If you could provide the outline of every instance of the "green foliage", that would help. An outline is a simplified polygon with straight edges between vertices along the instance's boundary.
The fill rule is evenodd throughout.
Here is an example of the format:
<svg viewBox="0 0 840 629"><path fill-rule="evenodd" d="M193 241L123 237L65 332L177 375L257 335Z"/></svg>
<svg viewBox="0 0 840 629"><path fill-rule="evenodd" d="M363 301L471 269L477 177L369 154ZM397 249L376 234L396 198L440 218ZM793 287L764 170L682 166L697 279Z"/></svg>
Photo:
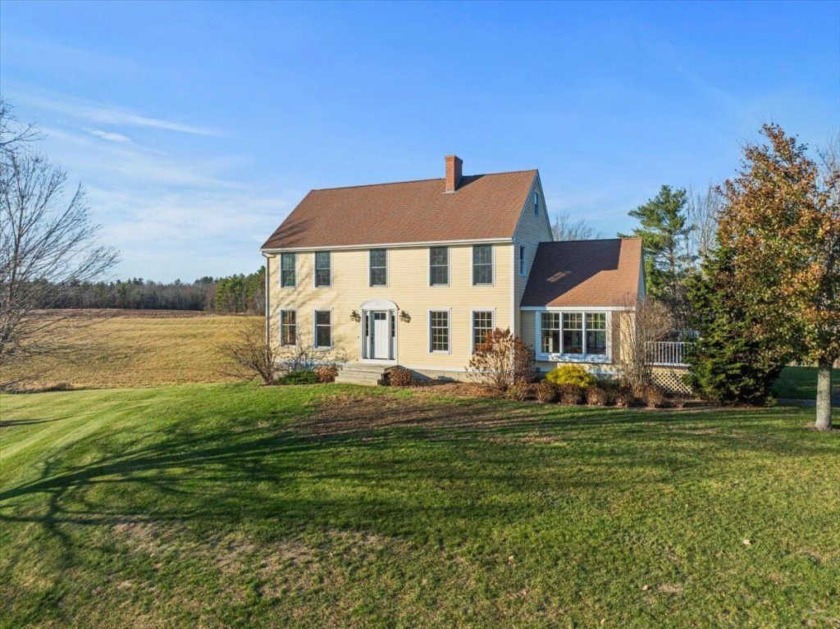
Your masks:
<svg viewBox="0 0 840 629"><path fill-rule="evenodd" d="M641 225L633 231L632 236L641 237L645 256L645 270L648 294L666 304L680 324L684 321L686 308L683 283L693 258L689 253L688 240L691 229L687 219L687 209L688 197L684 188L673 189L664 184L656 196L637 208L629 212L629 216L638 220Z"/></svg>
<svg viewBox="0 0 840 629"><path fill-rule="evenodd" d="M318 376L315 371L309 370L299 370L297 371L293 371L277 379L277 384L284 385L292 385L315 384L319 382Z"/></svg>
<svg viewBox="0 0 840 629"><path fill-rule="evenodd" d="M257 272L248 275L240 274L222 278L217 281L214 302L214 308L216 312L225 313L258 313L264 311L265 287L265 270L262 266Z"/></svg>
<svg viewBox="0 0 840 629"><path fill-rule="evenodd" d="M570 385L576 386L583 390L588 388L596 383L596 378L583 367L579 365L573 365L560 365L546 375L546 380L557 386Z"/></svg>
<svg viewBox="0 0 840 629"><path fill-rule="evenodd" d="M764 404L769 397L772 385L790 356L772 338L758 333L753 311L744 304L744 296L735 286L733 279L733 257L731 248L719 247L704 261L702 273L690 278L687 284L687 294L693 310L692 327L698 331L699 337L688 357L690 367L688 381L694 391L703 398L726 404L735 403Z"/></svg>

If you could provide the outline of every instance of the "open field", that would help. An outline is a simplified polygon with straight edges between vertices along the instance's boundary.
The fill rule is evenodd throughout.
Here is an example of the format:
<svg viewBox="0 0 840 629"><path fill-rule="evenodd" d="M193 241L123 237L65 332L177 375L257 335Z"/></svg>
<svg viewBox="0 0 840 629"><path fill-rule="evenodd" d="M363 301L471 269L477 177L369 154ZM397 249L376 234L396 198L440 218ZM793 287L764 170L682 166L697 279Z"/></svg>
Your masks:
<svg viewBox="0 0 840 629"><path fill-rule="evenodd" d="M28 385L48 386L63 382L77 388L93 388L137 386L143 387L170 384L216 382L231 380L223 374L218 346L231 338L247 318L261 320L257 317L215 315L188 311L135 311L113 310L52 312L44 315L63 318L53 330L53 342L59 350L55 355L31 359L13 369L0 369L0 381L25 375Z"/></svg>
<svg viewBox="0 0 840 629"><path fill-rule="evenodd" d="M783 408L670 412L549 406L474 399L442 399L432 389L396 392L329 385L267 388L238 384L0 396L0 626L489 626L839 626L840 622L840 434L809 431L813 410Z"/></svg>

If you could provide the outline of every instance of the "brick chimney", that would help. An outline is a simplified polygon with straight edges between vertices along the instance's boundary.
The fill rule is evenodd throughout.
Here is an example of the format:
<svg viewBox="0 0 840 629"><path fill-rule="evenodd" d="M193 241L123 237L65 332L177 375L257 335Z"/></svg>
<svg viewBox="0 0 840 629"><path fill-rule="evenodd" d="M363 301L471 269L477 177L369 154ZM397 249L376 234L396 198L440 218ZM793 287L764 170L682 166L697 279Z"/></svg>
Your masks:
<svg viewBox="0 0 840 629"><path fill-rule="evenodd" d="M448 193L455 192L462 177L462 160L455 155L445 156L445 192Z"/></svg>

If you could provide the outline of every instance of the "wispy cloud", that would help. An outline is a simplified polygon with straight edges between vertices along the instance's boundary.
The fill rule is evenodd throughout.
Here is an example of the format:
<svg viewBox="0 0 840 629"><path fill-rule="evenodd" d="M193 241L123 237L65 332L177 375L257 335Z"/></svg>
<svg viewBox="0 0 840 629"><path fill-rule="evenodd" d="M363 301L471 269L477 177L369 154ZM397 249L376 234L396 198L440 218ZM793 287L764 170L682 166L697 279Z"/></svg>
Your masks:
<svg viewBox="0 0 840 629"><path fill-rule="evenodd" d="M55 112L92 123L101 125L124 126L148 128L202 136L217 136L221 135L217 130L140 114L121 108L84 102L62 97L46 97L23 93L17 93L15 99L34 107Z"/></svg>
<svg viewBox="0 0 840 629"><path fill-rule="evenodd" d="M131 143L131 139L127 136L116 132L111 132L98 129L90 129L86 128L85 131L94 136L106 141L118 143Z"/></svg>

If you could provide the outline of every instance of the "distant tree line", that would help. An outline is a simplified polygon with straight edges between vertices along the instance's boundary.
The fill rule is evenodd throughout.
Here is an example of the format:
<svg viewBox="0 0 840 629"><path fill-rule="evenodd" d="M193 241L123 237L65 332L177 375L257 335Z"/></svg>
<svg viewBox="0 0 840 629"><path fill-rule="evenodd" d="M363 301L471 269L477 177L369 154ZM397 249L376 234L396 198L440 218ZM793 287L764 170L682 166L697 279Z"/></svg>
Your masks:
<svg viewBox="0 0 840 629"><path fill-rule="evenodd" d="M169 283L133 278L127 280L71 282L44 287L38 294L46 297L35 306L39 308L136 309L163 310L190 310L226 313L264 314L264 268L249 275L239 274L218 278L206 276L187 284L179 280Z"/></svg>

